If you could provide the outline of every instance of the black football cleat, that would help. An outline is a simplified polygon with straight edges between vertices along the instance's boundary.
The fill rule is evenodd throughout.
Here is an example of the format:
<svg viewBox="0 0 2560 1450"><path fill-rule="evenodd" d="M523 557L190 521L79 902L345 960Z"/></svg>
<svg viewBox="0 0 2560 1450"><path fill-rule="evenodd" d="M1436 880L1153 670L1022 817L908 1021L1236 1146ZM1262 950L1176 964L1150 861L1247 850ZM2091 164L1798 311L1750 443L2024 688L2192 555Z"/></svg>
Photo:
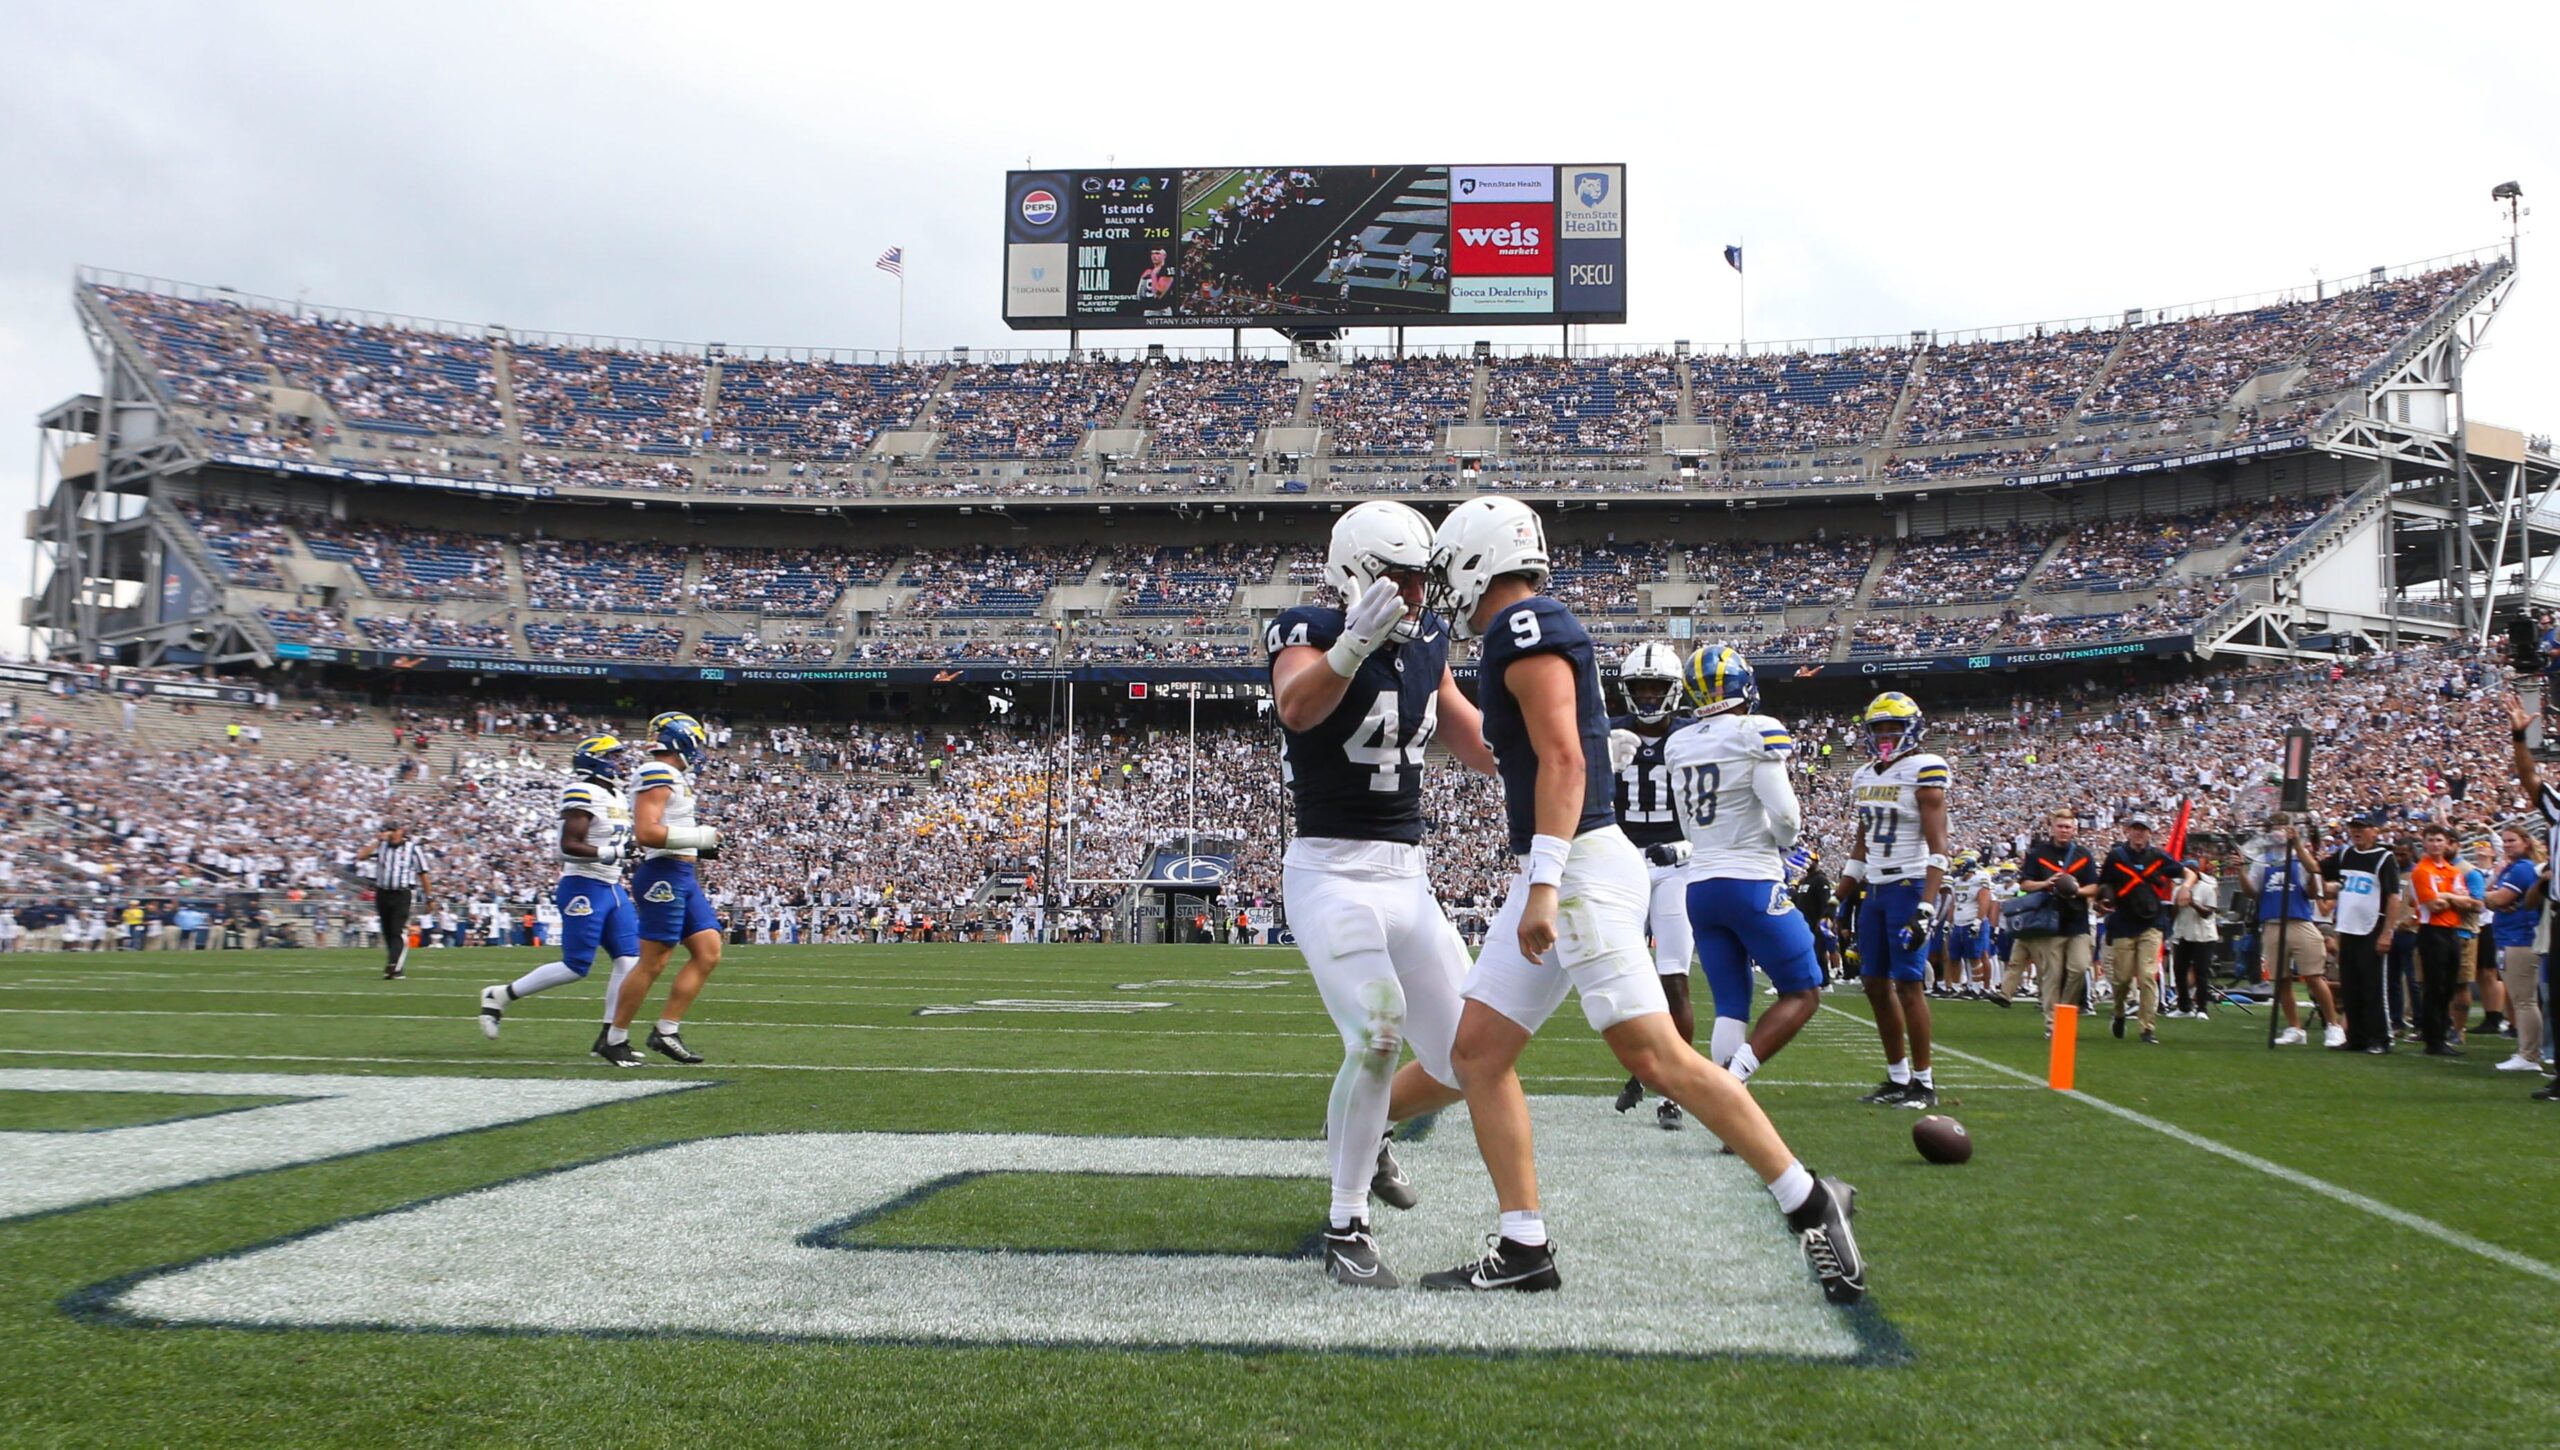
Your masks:
<svg viewBox="0 0 2560 1450"><path fill-rule="evenodd" d="M1526 1246L1489 1233L1486 1253L1479 1258L1443 1272L1425 1275L1420 1281L1422 1289L1440 1291L1500 1291L1535 1292L1559 1289L1562 1281L1554 1263L1552 1245Z"/></svg>
<svg viewBox="0 0 2560 1450"><path fill-rule="evenodd" d="M1910 1085L1887 1079L1875 1089L1859 1098L1859 1102L1872 1105L1887 1106L1897 1105Z"/></svg>
<svg viewBox="0 0 2560 1450"><path fill-rule="evenodd" d="M1665 1131L1680 1131L1684 1126L1684 1117L1681 1109L1676 1102L1666 1100L1658 1104L1656 1118L1657 1126Z"/></svg>
<svg viewBox="0 0 2560 1450"><path fill-rule="evenodd" d="M646 1065L646 1061L627 1040L617 1043L608 1041L606 1034L609 1029L600 1029L598 1036L591 1048L592 1053L618 1068L638 1068Z"/></svg>
<svg viewBox="0 0 2560 1450"><path fill-rule="evenodd" d="M666 1033L653 1028L646 1038L647 1046L680 1064L697 1065L706 1060L686 1046L678 1033Z"/></svg>
<svg viewBox="0 0 2560 1450"><path fill-rule="evenodd" d="M1409 1210L1418 1203L1418 1194L1411 1181L1392 1154L1390 1143L1382 1141L1370 1189L1373 1195L1388 1206L1400 1210Z"/></svg>
<svg viewBox="0 0 2560 1450"><path fill-rule="evenodd" d="M1343 1228L1327 1228L1322 1237L1326 1276L1335 1283L1364 1288L1393 1289L1400 1287L1400 1279L1381 1262L1376 1243L1365 1220L1355 1220Z"/></svg>
<svg viewBox="0 0 2560 1450"><path fill-rule="evenodd" d="M1800 1207L1786 1216L1829 1302L1838 1305L1856 1304L1865 1294L1865 1266L1851 1228L1856 1190L1842 1181L1818 1178L1814 1194Z"/></svg>
<svg viewBox="0 0 2560 1450"><path fill-rule="evenodd" d="M1933 1086L1920 1083L1916 1079L1905 1087L1902 1095L1890 1105L1915 1109L1931 1109L1938 1105L1938 1096Z"/></svg>
<svg viewBox="0 0 2560 1450"><path fill-rule="evenodd" d="M1623 1114L1629 1111L1642 1102L1645 1095L1644 1086L1637 1077L1631 1075L1616 1097L1614 1105L1616 1111Z"/></svg>

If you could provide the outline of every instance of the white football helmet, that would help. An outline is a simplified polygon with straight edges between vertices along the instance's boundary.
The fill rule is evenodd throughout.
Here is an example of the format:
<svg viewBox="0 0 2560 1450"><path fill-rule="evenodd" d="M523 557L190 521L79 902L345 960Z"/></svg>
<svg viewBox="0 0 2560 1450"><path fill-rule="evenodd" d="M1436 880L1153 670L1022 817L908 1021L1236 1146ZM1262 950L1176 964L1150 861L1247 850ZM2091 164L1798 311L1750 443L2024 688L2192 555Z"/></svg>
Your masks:
<svg viewBox="0 0 2560 1450"><path fill-rule="evenodd" d="M1341 593L1345 607L1360 598L1376 580L1395 572L1429 570L1434 540L1430 523L1420 512L1402 503L1380 500L1363 503L1345 512L1332 528L1323 579ZM1411 611L1392 628L1392 636L1403 642L1417 637L1421 625L1420 611Z"/></svg>
<svg viewBox="0 0 2560 1450"><path fill-rule="evenodd" d="M1649 725L1670 718L1679 700L1682 669L1679 657L1670 645L1657 641L1645 641L1630 649L1617 665L1617 678L1635 719ZM1638 686L1660 685L1659 691L1639 692Z"/></svg>
<svg viewBox="0 0 2560 1450"><path fill-rule="evenodd" d="M1434 534L1430 607L1447 619L1456 638L1472 638L1476 633L1471 616L1493 580L1506 574L1528 573L1533 588L1542 588L1551 573L1541 520L1527 505L1508 497L1481 497L1459 504L1445 517Z"/></svg>

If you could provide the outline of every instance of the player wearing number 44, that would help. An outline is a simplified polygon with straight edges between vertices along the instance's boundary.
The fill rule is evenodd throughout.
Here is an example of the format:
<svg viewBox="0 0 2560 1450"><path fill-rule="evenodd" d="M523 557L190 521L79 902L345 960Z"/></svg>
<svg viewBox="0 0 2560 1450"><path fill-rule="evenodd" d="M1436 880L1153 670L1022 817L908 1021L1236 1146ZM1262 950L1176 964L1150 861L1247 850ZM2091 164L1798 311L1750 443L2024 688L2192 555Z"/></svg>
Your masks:
<svg viewBox="0 0 2560 1450"><path fill-rule="evenodd" d="M1494 768L1476 705L1456 686L1448 667L1449 628L1422 607L1433 536L1427 520L1404 504L1377 500L1346 511L1332 532L1324 578L1343 598L1343 607L1300 606L1273 617L1264 630L1276 708L1283 730L1282 768L1296 826L1282 864L1286 915L1346 1050L1326 1108L1333 1199L1324 1241L1325 1272L1336 1282L1363 1287L1397 1287L1370 1227L1369 1197L1406 1209L1418 1200L1384 1142L1390 1124L1453 1104L1460 1097L1450 1059L1468 957L1427 880L1421 786L1427 744L1438 731L1460 764L1490 775ZM1406 1043L1416 1061L1397 1068Z"/></svg>
<svg viewBox="0 0 2560 1450"><path fill-rule="evenodd" d="M1850 1226L1855 1194L1846 1184L1815 1178L1799 1163L1746 1088L1679 1038L1645 940L1650 892L1643 857L1616 823L1612 801L1616 768L1595 649L1580 622L1562 604L1539 593L1551 572L1537 514L1514 498L1478 498L1454 508L1435 533L1431 567L1433 602L1459 636L1483 638L1477 698L1504 795L1509 846L1521 865L1467 980L1452 1060L1500 1209L1497 1229L1479 1258L1421 1281L1426 1289L1548 1291L1563 1282L1541 1212L1529 1110L1515 1066L1533 1034L1573 991L1587 1019L1629 1072L1673 1100L1740 1156L1768 1186L1831 1302L1853 1303L1864 1294L1864 1269Z"/></svg>

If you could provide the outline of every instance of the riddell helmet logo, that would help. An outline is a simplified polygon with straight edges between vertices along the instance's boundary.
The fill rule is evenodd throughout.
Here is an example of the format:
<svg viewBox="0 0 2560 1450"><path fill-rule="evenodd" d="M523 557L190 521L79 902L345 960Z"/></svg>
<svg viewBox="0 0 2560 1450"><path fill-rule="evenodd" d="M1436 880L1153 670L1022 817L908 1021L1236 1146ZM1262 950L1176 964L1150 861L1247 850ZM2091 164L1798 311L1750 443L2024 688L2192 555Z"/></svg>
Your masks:
<svg viewBox="0 0 2560 1450"><path fill-rule="evenodd" d="M1047 188L1034 188L1022 196L1019 211L1024 222L1035 227L1046 226L1058 216L1059 199Z"/></svg>
<svg viewBox="0 0 2560 1450"><path fill-rule="evenodd" d="M1505 253L1531 253L1542 245L1542 230L1537 227L1517 222L1500 227L1460 227L1457 232L1464 243L1472 247L1490 247Z"/></svg>

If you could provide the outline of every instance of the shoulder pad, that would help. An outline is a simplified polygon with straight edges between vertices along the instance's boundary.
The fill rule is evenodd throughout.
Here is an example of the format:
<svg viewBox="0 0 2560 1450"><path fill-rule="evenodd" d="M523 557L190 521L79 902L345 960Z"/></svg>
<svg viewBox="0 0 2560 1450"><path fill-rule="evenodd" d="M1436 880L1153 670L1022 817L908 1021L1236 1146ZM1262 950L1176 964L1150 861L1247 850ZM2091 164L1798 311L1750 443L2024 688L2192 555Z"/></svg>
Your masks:
<svg viewBox="0 0 2560 1450"><path fill-rule="evenodd" d="M1764 715L1742 717L1742 725L1757 741L1760 752L1769 758L1776 759L1791 756L1795 748L1791 733L1779 721Z"/></svg>
<svg viewBox="0 0 2560 1450"><path fill-rule="evenodd" d="M1283 648L1304 645L1327 649L1341 636L1342 610L1327 606L1303 605L1280 612L1268 622L1263 633L1264 652L1274 656Z"/></svg>
<svg viewBox="0 0 2560 1450"><path fill-rule="evenodd" d="M638 773L635 785L636 790L675 786L680 783L680 775L674 768L662 762L653 761L642 766Z"/></svg>

